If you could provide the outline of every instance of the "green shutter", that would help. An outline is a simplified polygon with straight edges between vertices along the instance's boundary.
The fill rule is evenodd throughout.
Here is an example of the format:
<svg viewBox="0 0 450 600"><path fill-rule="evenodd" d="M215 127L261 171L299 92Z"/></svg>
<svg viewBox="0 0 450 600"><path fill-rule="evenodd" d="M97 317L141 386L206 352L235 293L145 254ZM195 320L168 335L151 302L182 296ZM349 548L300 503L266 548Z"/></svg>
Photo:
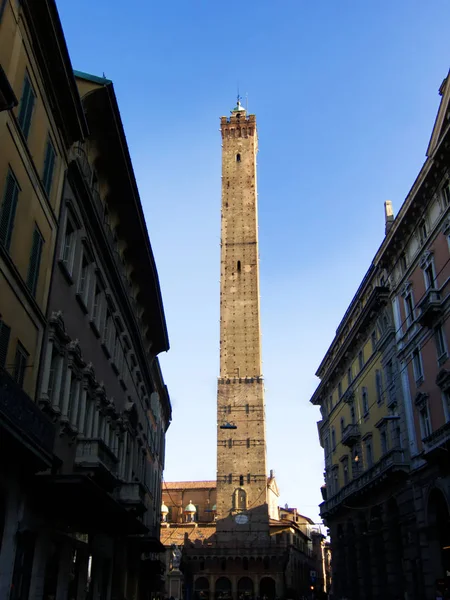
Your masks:
<svg viewBox="0 0 450 600"><path fill-rule="evenodd" d="M4 322L0 320L0 368L4 368L6 364L7 353L10 335L10 328Z"/></svg>
<svg viewBox="0 0 450 600"><path fill-rule="evenodd" d="M22 95L19 112L18 119L19 124L25 138L27 139L29 133L34 105L35 97L28 74L25 75Z"/></svg>
<svg viewBox="0 0 450 600"><path fill-rule="evenodd" d="M4 196L0 214L0 242L9 252L14 224L19 188L16 180L11 171L9 171L7 178Z"/></svg>
<svg viewBox="0 0 450 600"><path fill-rule="evenodd" d="M36 225L33 234L32 245L30 257L28 273L27 280L27 286L33 296L35 296L39 274L39 272L43 243L43 239Z"/></svg>
<svg viewBox="0 0 450 600"><path fill-rule="evenodd" d="M50 138L47 143L44 165L42 181L48 197L50 194L52 184L54 167L55 163L55 151L52 143Z"/></svg>

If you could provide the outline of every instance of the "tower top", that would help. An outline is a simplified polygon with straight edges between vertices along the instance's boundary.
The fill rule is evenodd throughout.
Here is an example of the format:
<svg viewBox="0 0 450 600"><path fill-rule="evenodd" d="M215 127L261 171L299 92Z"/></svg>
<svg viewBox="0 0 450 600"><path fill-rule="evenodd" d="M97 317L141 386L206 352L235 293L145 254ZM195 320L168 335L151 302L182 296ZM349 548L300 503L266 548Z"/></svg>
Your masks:
<svg viewBox="0 0 450 600"><path fill-rule="evenodd" d="M246 110L241 104L241 98L239 94L238 93L237 100L237 106L231 111L231 114L240 113L245 113L246 111Z"/></svg>

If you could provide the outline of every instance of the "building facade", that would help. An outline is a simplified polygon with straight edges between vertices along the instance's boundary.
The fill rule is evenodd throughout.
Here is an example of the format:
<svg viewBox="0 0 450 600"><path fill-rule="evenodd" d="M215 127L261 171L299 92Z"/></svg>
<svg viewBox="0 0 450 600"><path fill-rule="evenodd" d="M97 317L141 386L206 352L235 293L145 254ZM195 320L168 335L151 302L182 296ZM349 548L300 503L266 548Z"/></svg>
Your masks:
<svg viewBox="0 0 450 600"><path fill-rule="evenodd" d="M165 450L165 434L171 419L170 401L157 356L170 348L157 272L112 82L106 79L73 72L54 0L0 3L0 180L3 190L0 206L0 451L5 460L0 461L0 597L5 600L90 599L122 599L147 600L158 596L163 584L159 536L162 474Z"/></svg>
<svg viewBox="0 0 450 600"><path fill-rule="evenodd" d="M321 513L330 529L333 554L333 592L353 599L402 597L406 593L409 599L432 599L439 588L449 586L450 566L448 453L449 421L447 386L448 355L447 290L450 258L447 221L450 198L449 175L449 132L448 123L450 88L447 77L440 90L442 99L424 165L396 217L389 201L385 206L386 236L341 323L334 339L317 372L321 381L311 401L321 407L322 420L318 423L320 440L325 452L325 483Z"/></svg>

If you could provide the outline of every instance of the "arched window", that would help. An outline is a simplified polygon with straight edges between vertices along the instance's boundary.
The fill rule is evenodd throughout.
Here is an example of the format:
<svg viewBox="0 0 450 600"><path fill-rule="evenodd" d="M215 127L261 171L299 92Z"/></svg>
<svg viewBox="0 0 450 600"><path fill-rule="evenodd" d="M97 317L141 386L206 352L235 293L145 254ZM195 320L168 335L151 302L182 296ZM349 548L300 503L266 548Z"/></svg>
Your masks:
<svg viewBox="0 0 450 600"><path fill-rule="evenodd" d="M237 510L245 510L247 507L247 495L244 489L235 489L233 501L234 509Z"/></svg>
<svg viewBox="0 0 450 600"><path fill-rule="evenodd" d="M237 155L236 153L236 162L240 162L241 160L241 156L239 152Z"/></svg>

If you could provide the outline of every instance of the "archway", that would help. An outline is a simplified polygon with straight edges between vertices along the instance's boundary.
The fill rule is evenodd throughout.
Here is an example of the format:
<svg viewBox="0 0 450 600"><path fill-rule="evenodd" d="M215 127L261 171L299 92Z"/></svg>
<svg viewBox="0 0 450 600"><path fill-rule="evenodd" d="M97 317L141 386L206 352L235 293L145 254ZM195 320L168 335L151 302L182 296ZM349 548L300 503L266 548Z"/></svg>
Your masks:
<svg viewBox="0 0 450 600"><path fill-rule="evenodd" d="M216 581L215 588L215 596L216 600L231 600L232 594L231 581L226 577L221 577Z"/></svg>
<svg viewBox="0 0 450 600"><path fill-rule="evenodd" d="M194 586L194 600L209 600L210 593L209 586L209 580L205 577L200 577L195 581Z"/></svg>
<svg viewBox="0 0 450 600"><path fill-rule="evenodd" d="M270 577L263 577L260 582L260 596L262 600L274 600L276 596L276 589L275 580Z"/></svg>
<svg viewBox="0 0 450 600"><path fill-rule="evenodd" d="M429 496L427 509L428 523L430 530L430 550L431 562L434 566L435 572L435 579L441 579L445 578L447 572L450 572L450 519L449 508L444 494L438 489L433 489Z"/></svg>
<svg viewBox="0 0 450 600"><path fill-rule="evenodd" d="M242 577L238 583L238 600L253 600L254 594L254 587L252 579L248 577Z"/></svg>

